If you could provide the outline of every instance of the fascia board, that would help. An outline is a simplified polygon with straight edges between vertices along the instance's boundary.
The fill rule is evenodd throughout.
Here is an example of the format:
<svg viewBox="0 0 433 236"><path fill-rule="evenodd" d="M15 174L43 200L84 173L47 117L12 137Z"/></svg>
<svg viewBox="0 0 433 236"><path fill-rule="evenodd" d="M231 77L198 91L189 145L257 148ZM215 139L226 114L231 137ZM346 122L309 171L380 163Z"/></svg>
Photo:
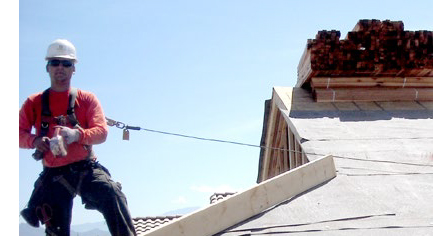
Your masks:
<svg viewBox="0 0 433 236"><path fill-rule="evenodd" d="M168 235L175 236L200 236L213 235L258 214L267 209L302 193L335 177L336 171L333 156L329 155L322 158L317 159L306 164L265 181L245 191L234 195L226 199L213 204L207 207L180 218L161 227L148 232L146 236L164 236Z"/></svg>

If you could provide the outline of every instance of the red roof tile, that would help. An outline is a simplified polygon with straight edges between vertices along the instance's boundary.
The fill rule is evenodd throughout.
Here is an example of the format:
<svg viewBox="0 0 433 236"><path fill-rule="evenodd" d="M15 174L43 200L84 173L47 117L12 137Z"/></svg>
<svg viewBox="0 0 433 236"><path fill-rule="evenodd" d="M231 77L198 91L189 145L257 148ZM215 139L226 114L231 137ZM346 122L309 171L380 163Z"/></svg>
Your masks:
<svg viewBox="0 0 433 236"><path fill-rule="evenodd" d="M156 228L175 220L181 217L181 215L177 215L173 216L167 216L145 217L139 217L133 218L133 222L137 235L138 236L143 235L149 231ZM214 193L210 198L210 204L212 204L216 202L224 199L236 193L227 192L225 193Z"/></svg>
<svg viewBox="0 0 433 236"><path fill-rule="evenodd" d="M137 236L142 235L151 230L160 226L168 223L176 219L182 217L179 215L175 215L177 216L162 216L138 218L133 218L133 223L136 230Z"/></svg>
<svg viewBox="0 0 433 236"><path fill-rule="evenodd" d="M236 193L227 192L225 193L214 193L210 198L210 204L212 204L224 199L230 196L235 194Z"/></svg>

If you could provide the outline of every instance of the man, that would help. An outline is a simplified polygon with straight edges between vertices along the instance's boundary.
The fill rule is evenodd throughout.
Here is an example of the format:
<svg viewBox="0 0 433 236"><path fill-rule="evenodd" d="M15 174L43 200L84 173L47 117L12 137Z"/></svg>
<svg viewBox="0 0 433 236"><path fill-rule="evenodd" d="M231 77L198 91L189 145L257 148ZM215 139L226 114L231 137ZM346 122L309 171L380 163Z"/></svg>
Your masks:
<svg viewBox="0 0 433 236"><path fill-rule="evenodd" d="M127 205L126 196L122 193L120 184L113 181L110 177L109 171L97 162L92 149L92 145L103 143L107 138L108 129L101 105L95 95L89 92L71 87L71 81L77 61L75 46L65 39L58 39L48 46L46 58L47 62L46 69L49 75L51 84L50 88L45 91L29 96L22 106L19 112L19 148L36 148L34 159L42 161L43 170L35 184L35 188L26 208L21 213L25 220L34 227L39 227L39 222L45 225L47 235L69 236L72 213L73 198L78 194L81 198L87 209L95 209L103 214L111 234L121 236L136 235ZM36 127L36 134L31 133L32 127Z"/></svg>

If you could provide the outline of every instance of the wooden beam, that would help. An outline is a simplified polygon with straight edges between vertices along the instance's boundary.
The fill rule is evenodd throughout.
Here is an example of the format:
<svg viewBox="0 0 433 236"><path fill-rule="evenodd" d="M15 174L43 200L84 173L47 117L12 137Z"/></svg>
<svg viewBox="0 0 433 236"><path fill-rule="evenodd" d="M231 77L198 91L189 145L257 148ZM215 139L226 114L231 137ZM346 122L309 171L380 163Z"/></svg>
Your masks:
<svg viewBox="0 0 433 236"><path fill-rule="evenodd" d="M315 39L308 39L306 47L297 67L298 75L298 79L296 87L307 87L312 77L367 77L371 76L386 77L396 77L400 76L413 77L433 77L433 59L430 55L431 49L431 39L433 35L433 31L422 30L418 31L403 31L403 22L385 21L377 21L365 23L369 21L362 21L355 26L354 31L348 32L346 39L342 40L339 39L339 31L332 30L330 31L323 30L318 32Z"/></svg>
<svg viewBox="0 0 433 236"><path fill-rule="evenodd" d="M298 78L295 87L301 87L304 83L309 82L310 78L314 77L317 73L311 68L311 62L310 64L311 56L311 50L307 49L309 48L307 47L304 52L304 53L301 58L300 63L298 66Z"/></svg>
<svg viewBox="0 0 433 236"><path fill-rule="evenodd" d="M283 144L282 148L287 150L288 148L288 128L286 123L284 121L284 129L282 142ZM291 151L282 151L283 155L283 170L284 172L289 170L289 152Z"/></svg>
<svg viewBox="0 0 433 236"><path fill-rule="evenodd" d="M295 163L296 167L298 167L302 165L302 154L300 144L298 141L295 141Z"/></svg>
<svg viewBox="0 0 433 236"><path fill-rule="evenodd" d="M291 131L294 135L295 141L298 141L296 142L301 143L301 138L299 134L296 129L295 125L293 123L290 119L290 111L288 111L280 110L284 118L287 125L290 129Z"/></svg>
<svg viewBox="0 0 433 236"><path fill-rule="evenodd" d="M428 88L433 88L433 77L312 77L311 80L311 87L316 88L346 88L355 87L359 88L368 87L380 87L403 88L415 88L419 87Z"/></svg>
<svg viewBox="0 0 433 236"><path fill-rule="evenodd" d="M294 169L296 167L295 162L295 160L296 156L294 151L295 149L295 143L296 141L293 133L290 128L288 128L289 134L288 133L289 139L289 158L289 165L290 169Z"/></svg>
<svg viewBox="0 0 433 236"><path fill-rule="evenodd" d="M147 236L211 236L262 212L267 209L304 192L335 177L336 173L335 165L332 156L326 156L273 178L256 185L248 190L241 192L221 201L215 203L207 207L184 216L167 224L146 233Z"/></svg>
<svg viewBox="0 0 433 236"><path fill-rule="evenodd" d="M286 142L284 138L284 137L286 133L286 124L281 112L279 112L278 127L276 131L276 138L275 142L273 146L280 149L284 149L285 148L284 143ZM274 176L280 174L285 171L284 170L284 152L286 151L280 150L274 150L274 156L278 158L278 168L275 169L275 173Z"/></svg>
<svg viewBox="0 0 433 236"><path fill-rule="evenodd" d="M268 121L267 125L268 127L267 132L265 137L265 141L264 145L267 146L271 145L273 138L274 134L273 131L275 123L276 111L277 108L273 98L272 98ZM260 179L263 180L267 177L269 173L268 173L270 162L270 157L272 152L273 151L267 148L266 148L263 155L262 160L262 170Z"/></svg>
<svg viewBox="0 0 433 236"><path fill-rule="evenodd" d="M267 144L267 146L275 148L279 148L280 146L281 132L281 124L284 123L284 120L279 109L277 109L276 112L274 123L273 125L274 127L272 134L273 136L270 143ZM268 174L265 179L268 179L276 175L277 175L277 170L276 168L279 162L278 157L279 157L279 153L280 151L275 149L271 149L269 152L268 158L272 165L269 165Z"/></svg>
<svg viewBox="0 0 433 236"><path fill-rule="evenodd" d="M336 102L359 101L424 101L433 101L433 88L390 88L386 89L370 88L343 88L337 89L316 89L314 92L315 101L320 102Z"/></svg>
<svg viewBox="0 0 433 236"><path fill-rule="evenodd" d="M292 88L282 87L274 87L273 89L271 105L269 117L268 122L268 127L267 132L265 138L265 146L271 146L274 139L275 132L273 132L275 128L276 122L278 118L279 109L290 110L291 104ZM271 159L272 153L273 155L273 150L269 149L265 149L262 160L262 170L260 179L262 180L267 179Z"/></svg>
<svg viewBox="0 0 433 236"><path fill-rule="evenodd" d="M293 101L293 92L294 94L293 88L289 87L274 87L273 90L273 100L275 104L279 109L284 110L291 110L291 106Z"/></svg>

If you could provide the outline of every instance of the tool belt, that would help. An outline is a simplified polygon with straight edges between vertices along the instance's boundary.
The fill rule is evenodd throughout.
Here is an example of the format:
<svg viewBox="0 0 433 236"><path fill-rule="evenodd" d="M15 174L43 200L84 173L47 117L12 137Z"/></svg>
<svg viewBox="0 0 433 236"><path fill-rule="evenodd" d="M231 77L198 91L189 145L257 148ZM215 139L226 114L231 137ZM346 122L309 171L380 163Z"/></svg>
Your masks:
<svg viewBox="0 0 433 236"><path fill-rule="evenodd" d="M79 161L65 166L57 167L44 167L43 172L41 175L47 175L49 174L50 176L63 175L71 173L77 173L77 172L89 170L93 168L97 168L101 169L105 172L111 177L109 170L94 159L84 159L86 160Z"/></svg>
<svg viewBox="0 0 433 236"><path fill-rule="evenodd" d="M57 167L44 167L44 168L35 184L34 192L31 197L35 202L39 202L41 198L44 187L44 181L55 182L59 182L73 195L80 194L81 183L86 175L94 169L97 168L101 169L107 173L111 177L108 169L103 166L98 162L91 159L88 159L70 164L65 166ZM79 178L78 183L72 185L63 177L71 174L78 174ZM29 202L33 202L31 199Z"/></svg>
<svg viewBox="0 0 433 236"><path fill-rule="evenodd" d="M69 164L64 166L58 167L44 167L44 171L48 172L52 175L58 175L70 173L73 173L88 169L92 166L93 166L94 162L92 160L88 159L84 160Z"/></svg>

